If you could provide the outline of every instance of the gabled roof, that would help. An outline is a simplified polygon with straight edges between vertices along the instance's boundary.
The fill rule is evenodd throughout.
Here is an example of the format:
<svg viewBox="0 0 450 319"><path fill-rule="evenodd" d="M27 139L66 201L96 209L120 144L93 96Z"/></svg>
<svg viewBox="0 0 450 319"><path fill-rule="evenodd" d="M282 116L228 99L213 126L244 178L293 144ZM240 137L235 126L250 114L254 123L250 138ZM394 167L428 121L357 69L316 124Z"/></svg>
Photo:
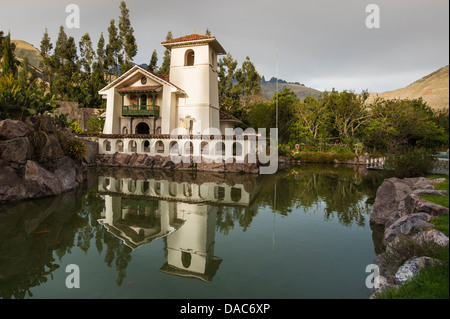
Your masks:
<svg viewBox="0 0 450 319"><path fill-rule="evenodd" d="M220 121L226 121L239 123L243 123L242 121L231 115L221 110L219 110L219 115Z"/></svg>
<svg viewBox="0 0 450 319"><path fill-rule="evenodd" d="M154 80L158 83L163 84L169 85L181 93L185 93L183 90L175 85L168 81L167 77L164 75L158 75L153 73L138 65L136 65L132 67L132 68L100 90L97 92L100 94L104 94L106 90L107 90L119 84L131 74L137 70L139 70L140 71Z"/></svg>
<svg viewBox="0 0 450 319"><path fill-rule="evenodd" d="M207 43L211 45L215 50L219 54L226 54L226 52L214 36L203 35L199 34L192 34L188 35L169 40L160 43L169 50L173 47L183 46L190 45L203 44Z"/></svg>

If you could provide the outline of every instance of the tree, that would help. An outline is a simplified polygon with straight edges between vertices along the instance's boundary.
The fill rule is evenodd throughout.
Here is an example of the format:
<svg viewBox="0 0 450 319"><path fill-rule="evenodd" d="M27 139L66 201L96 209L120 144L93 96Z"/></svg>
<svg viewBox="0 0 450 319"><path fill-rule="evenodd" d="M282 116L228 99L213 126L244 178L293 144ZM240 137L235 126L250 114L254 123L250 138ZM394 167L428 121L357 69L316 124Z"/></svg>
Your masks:
<svg viewBox="0 0 450 319"><path fill-rule="evenodd" d="M253 102L255 97L261 92L261 85L260 87L261 78L254 65L251 61L249 57L247 56L240 69L236 71L236 79L240 88L241 96L240 105L243 106Z"/></svg>
<svg viewBox="0 0 450 319"><path fill-rule="evenodd" d="M53 48L53 43L52 45L51 40L48 34L47 28L46 27L40 46L40 54L42 58L39 65L43 71L44 76L42 81L43 91L46 91L46 87L45 82L46 81L49 83L49 87L51 87L51 80L52 68L51 61L52 63L51 56L51 52Z"/></svg>
<svg viewBox="0 0 450 319"><path fill-rule="evenodd" d="M95 57L95 52L92 47L92 44L91 39L88 33L87 33L82 36L80 43L79 41L80 55L80 60L81 64L86 72L89 74L91 73L91 67Z"/></svg>
<svg viewBox="0 0 450 319"><path fill-rule="evenodd" d="M121 56L122 43L119 37L115 23L115 19L110 19L110 25L108 29L109 42L106 47L106 67L105 67L110 75L110 82L111 80L111 75L119 75L119 67L122 63L122 54Z"/></svg>
<svg viewBox="0 0 450 319"><path fill-rule="evenodd" d="M18 75L17 74L17 67L14 52L14 50L11 44L10 37L10 33L8 33L8 35L4 38L2 42L3 51L2 64L1 62L2 70L2 75L7 75L11 74L14 76Z"/></svg>
<svg viewBox="0 0 450 319"><path fill-rule="evenodd" d="M207 28L205 34L206 35L211 36L211 32L210 32L209 28Z"/></svg>
<svg viewBox="0 0 450 319"><path fill-rule="evenodd" d="M24 57L21 63L21 69L18 73L18 80L22 87L28 88L34 91L37 89L37 77L38 79L36 72L32 66L30 65L27 57Z"/></svg>
<svg viewBox="0 0 450 319"><path fill-rule="evenodd" d="M157 60L158 62L157 53L155 49L153 52L148 66L147 69L152 72L157 72Z"/></svg>
<svg viewBox="0 0 450 319"><path fill-rule="evenodd" d="M103 34L103 32L102 32L99 38L99 40L97 46L97 52L96 50L97 56L97 66L99 70L103 75L104 76L106 68L106 59L105 42Z"/></svg>
<svg viewBox="0 0 450 319"><path fill-rule="evenodd" d="M158 72L160 74L169 74L170 72L170 51L171 50L167 49L164 51L164 55L162 64ZM169 30L166 37L166 41L173 39L172 32L170 31Z"/></svg>
<svg viewBox="0 0 450 319"><path fill-rule="evenodd" d="M132 67L132 61L134 57L137 53L137 47L136 40L134 36L134 30L131 25L129 17L129 11L124 1L121 1L120 7L121 15L119 19L119 37L123 45L123 54L124 58L123 65L121 65L121 72L122 74Z"/></svg>
<svg viewBox="0 0 450 319"><path fill-rule="evenodd" d="M312 139L317 140L321 136L327 135L330 118L330 112L327 103L328 96L328 92L321 94L317 99L313 96L308 96L302 101L298 105L295 111L296 120L298 121L297 128L304 127L307 131Z"/></svg>
<svg viewBox="0 0 450 319"><path fill-rule="evenodd" d="M235 74L237 66L237 61L233 59L232 55L228 52L226 56L220 59L218 63L218 87L219 105L222 110L232 113L239 105L239 93L237 88L234 84L235 80Z"/></svg>

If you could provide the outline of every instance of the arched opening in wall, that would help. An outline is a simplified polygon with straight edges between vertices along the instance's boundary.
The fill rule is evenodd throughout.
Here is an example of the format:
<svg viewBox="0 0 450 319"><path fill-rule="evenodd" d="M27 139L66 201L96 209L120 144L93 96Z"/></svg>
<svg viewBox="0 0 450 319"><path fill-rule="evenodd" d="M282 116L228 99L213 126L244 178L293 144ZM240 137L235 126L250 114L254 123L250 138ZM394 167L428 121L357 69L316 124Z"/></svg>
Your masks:
<svg viewBox="0 0 450 319"><path fill-rule="evenodd" d="M225 197L225 188L222 186L215 186L214 189L214 198L218 200L223 200Z"/></svg>
<svg viewBox="0 0 450 319"><path fill-rule="evenodd" d="M157 141L155 145L155 152L158 153L164 153L165 149L164 151L164 143L161 141Z"/></svg>
<svg viewBox="0 0 450 319"><path fill-rule="evenodd" d="M142 194L147 194L147 192L148 192L150 188L150 184L149 181L144 181L142 184Z"/></svg>
<svg viewBox="0 0 450 319"><path fill-rule="evenodd" d="M141 122L136 125L135 133L138 134L150 134L150 129L149 125L144 122Z"/></svg>
<svg viewBox="0 0 450 319"><path fill-rule="evenodd" d="M188 268L190 267L192 258L191 253L184 251L182 251L181 256L181 258L182 264L184 268Z"/></svg>
<svg viewBox="0 0 450 319"><path fill-rule="evenodd" d="M107 140L106 140L103 142L103 146L104 150L109 152L110 150L111 152L111 142Z"/></svg>
<svg viewBox="0 0 450 319"><path fill-rule="evenodd" d="M178 143L174 141L172 141L169 145L169 150L170 154L179 154Z"/></svg>
<svg viewBox="0 0 450 319"><path fill-rule="evenodd" d="M183 195L186 197L192 197L192 188L191 184L187 183L184 183L183 191Z"/></svg>
<svg viewBox="0 0 450 319"><path fill-rule="evenodd" d="M205 156L209 155L209 143L204 141L203 141L200 146L201 150L201 155L205 155Z"/></svg>
<svg viewBox="0 0 450 319"><path fill-rule="evenodd" d="M123 141L121 140L117 140L116 143L116 150L119 152L123 152L124 146Z"/></svg>
<svg viewBox="0 0 450 319"><path fill-rule="evenodd" d="M154 188L155 194L160 195L161 195L161 182L157 181L156 183L155 181Z"/></svg>
<svg viewBox="0 0 450 319"><path fill-rule="evenodd" d="M236 156L242 156L243 152L242 144L240 143L235 142L234 144L233 142L233 155Z"/></svg>
<svg viewBox="0 0 450 319"><path fill-rule="evenodd" d="M136 190L136 184L134 180L128 180L127 183L127 187L129 192L134 193Z"/></svg>
<svg viewBox="0 0 450 319"><path fill-rule="evenodd" d="M161 128L159 125L155 130L155 134L161 134Z"/></svg>
<svg viewBox="0 0 450 319"><path fill-rule="evenodd" d="M125 125L122 129L122 134L128 134L128 127L126 126Z"/></svg>
<svg viewBox="0 0 450 319"><path fill-rule="evenodd" d="M137 152L137 144L135 140L131 140L130 142L129 140L129 145L128 145L129 147L128 148L129 152Z"/></svg>
<svg viewBox="0 0 450 319"><path fill-rule="evenodd" d="M195 61L195 55L193 50L191 49L190 49L186 51L185 56L185 66L193 66Z"/></svg>
<svg viewBox="0 0 450 319"><path fill-rule="evenodd" d="M102 186L104 191L105 190L110 190L110 180L109 178L105 178L103 181Z"/></svg>
<svg viewBox="0 0 450 319"><path fill-rule="evenodd" d="M169 194L170 196L175 197L177 196L177 188L178 184L174 182L171 182L169 186Z"/></svg>
<svg viewBox="0 0 450 319"><path fill-rule="evenodd" d="M193 155L193 153L194 147L192 142L187 141L184 145L183 154L185 156L189 155Z"/></svg>
<svg viewBox="0 0 450 319"><path fill-rule="evenodd" d="M142 148L144 151L145 152L150 152L150 141L146 140L142 142Z"/></svg>
<svg viewBox="0 0 450 319"><path fill-rule="evenodd" d="M223 155L225 152L225 143L221 142L217 142L219 143L216 143L215 148L215 155Z"/></svg>
<svg viewBox="0 0 450 319"><path fill-rule="evenodd" d="M231 195L231 200L234 202L239 202L241 200L242 194L242 189L234 187L232 187L230 197Z"/></svg>

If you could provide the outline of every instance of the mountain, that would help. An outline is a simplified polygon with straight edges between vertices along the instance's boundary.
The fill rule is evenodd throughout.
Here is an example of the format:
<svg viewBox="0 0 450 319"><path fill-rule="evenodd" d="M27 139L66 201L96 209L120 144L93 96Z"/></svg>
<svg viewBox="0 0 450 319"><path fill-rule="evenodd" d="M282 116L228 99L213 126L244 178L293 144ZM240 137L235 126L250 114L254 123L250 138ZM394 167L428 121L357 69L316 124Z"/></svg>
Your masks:
<svg viewBox="0 0 450 319"><path fill-rule="evenodd" d="M393 91L389 91L381 93L371 93L370 99L376 98L376 96L386 99L404 98L415 99L420 97L434 110L449 109L449 66L447 65L427 75L407 86Z"/></svg>
<svg viewBox="0 0 450 319"><path fill-rule="evenodd" d="M27 56L29 62L34 68L39 69L39 63L42 59L41 55L40 54L40 50L34 47L34 46L27 42L22 40L12 40L16 47L15 52L16 57L22 59Z"/></svg>
<svg viewBox="0 0 450 319"><path fill-rule="evenodd" d="M282 79L278 79L278 90L281 91L285 88L289 88L292 91L296 93L299 98L303 99L310 95L316 97L322 92L305 86L297 82L288 82ZM270 99L275 94L276 90L276 80L277 79L273 78L268 81L266 81L263 76L263 79L260 84L261 84L262 92L265 98Z"/></svg>

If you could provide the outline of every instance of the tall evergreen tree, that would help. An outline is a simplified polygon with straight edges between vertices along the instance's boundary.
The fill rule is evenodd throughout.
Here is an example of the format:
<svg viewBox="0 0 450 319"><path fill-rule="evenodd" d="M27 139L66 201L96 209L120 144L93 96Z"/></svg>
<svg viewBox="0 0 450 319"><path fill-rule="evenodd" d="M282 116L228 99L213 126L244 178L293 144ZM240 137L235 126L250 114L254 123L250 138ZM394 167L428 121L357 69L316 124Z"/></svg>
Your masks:
<svg viewBox="0 0 450 319"><path fill-rule="evenodd" d="M119 75L119 68L122 63L122 57L121 55L122 43L119 37L115 23L115 19L110 19L110 25L108 29L109 42L106 47L106 68L110 76L111 81L111 75Z"/></svg>
<svg viewBox="0 0 450 319"><path fill-rule="evenodd" d="M255 97L260 93L262 89L260 84L261 78L254 65L251 61L248 55L242 65L241 69L237 70L236 74L236 78L240 87L241 97L240 103L242 107L248 104L253 102Z"/></svg>
<svg viewBox="0 0 450 319"><path fill-rule="evenodd" d="M103 34L103 32L102 32L99 39L97 46L97 50L96 52L97 56L98 70L100 72L104 75L105 74L106 60L105 42Z"/></svg>
<svg viewBox="0 0 450 319"><path fill-rule="evenodd" d="M2 74L6 75L11 74L14 76L18 75L17 74L17 66L14 53L14 50L10 40L10 33L8 33L8 35L3 39L2 44L3 50L2 65L1 63L2 69Z"/></svg>
<svg viewBox="0 0 450 319"><path fill-rule="evenodd" d="M158 72L160 74L169 74L170 70L170 50L166 49L164 52L164 56L162 64ZM169 30L166 37L166 41L173 39L172 32L170 31Z"/></svg>
<svg viewBox="0 0 450 319"><path fill-rule="evenodd" d="M218 86L219 104L221 109L228 112L232 112L235 108L239 106L239 93L234 83L235 81L235 76L237 65L237 61L233 59L232 55L228 52L226 56L220 59L218 65L218 79L219 77Z"/></svg>
<svg viewBox="0 0 450 319"><path fill-rule="evenodd" d="M123 47L123 54L124 60L121 66L121 72L122 74L132 67L132 62L134 57L137 53L137 47L136 40L134 36L134 29L132 28L129 16L129 10L126 6L126 4L123 0L120 5L120 9L121 13L118 24L119 28L119 37L122 43Z"/></svg>
<svg viewBox="0 0 450 319"><path fill-rule="evenodd" d="M87 33L82 36L80 43L79 41L80 55L80 60L81 64L85 71L89 74L91 73L91 67L95 57L95 52L92 47L92 44L91 39L88 33Z"/></svg>
<svg viewBox="0 0 450 319"><path fill-rule="evenodd" d="M47 28L46 27L40 46L40 54L42 58L40 62L39 63L39 67L43 70L43 74L42 88L44 92L47 90L45 82L46 80L49 84L50 87L51 85L51 76L52 72L51 57L51 52L53 49L53 45L50 38L48 34Z"/></svg>
<svg viewBox="0 0 450 319"><path fill-rule="evenodd" d="M157 60L158 62L157 54L156 50L154 50L151 57L150 62L147 69L152 72L157 72Z"/></svg>

